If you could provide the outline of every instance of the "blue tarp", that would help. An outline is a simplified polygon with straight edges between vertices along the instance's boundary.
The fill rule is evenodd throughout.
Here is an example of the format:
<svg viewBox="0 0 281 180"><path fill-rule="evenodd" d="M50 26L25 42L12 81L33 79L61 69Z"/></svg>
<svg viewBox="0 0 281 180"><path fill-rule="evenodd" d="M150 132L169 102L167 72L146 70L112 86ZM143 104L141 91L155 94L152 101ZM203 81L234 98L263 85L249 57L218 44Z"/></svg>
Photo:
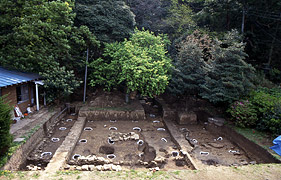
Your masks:
<svg viewBox="0 0 281 180"><path fill-rule="evenodd" d="M281 156L281 135L279 136L275 139L273 141L274 146L270 147L270 149L274 150L277 154Z"/></svg>

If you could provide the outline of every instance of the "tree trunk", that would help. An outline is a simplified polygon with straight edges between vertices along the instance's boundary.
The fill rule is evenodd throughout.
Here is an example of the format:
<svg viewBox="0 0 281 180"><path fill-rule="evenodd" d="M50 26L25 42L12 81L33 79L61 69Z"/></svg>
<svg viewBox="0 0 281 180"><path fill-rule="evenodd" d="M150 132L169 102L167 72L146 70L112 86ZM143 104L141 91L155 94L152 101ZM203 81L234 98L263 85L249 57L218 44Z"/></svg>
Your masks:
<svg viewBox="0 0 281 180"><path fill-rule="evenodd" d="M272 56L273 52L274 44L275 43L278 30L280 22L278 22L277 25L275 33L273 38L272 41L270 49L269 54L267 65L270 66L272 60Z"/></svg>

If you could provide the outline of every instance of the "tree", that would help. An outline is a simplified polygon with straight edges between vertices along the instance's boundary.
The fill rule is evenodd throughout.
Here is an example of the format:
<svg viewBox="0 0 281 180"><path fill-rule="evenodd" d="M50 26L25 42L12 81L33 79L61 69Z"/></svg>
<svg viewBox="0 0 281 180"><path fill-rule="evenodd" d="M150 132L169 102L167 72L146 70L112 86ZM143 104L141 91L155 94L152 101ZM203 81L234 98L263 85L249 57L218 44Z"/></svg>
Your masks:
<svg viewBox="0 0 281 180"><path fill-rule="evenodd" d="M171 39L174 39L180 36L188 30L191 29L193 29L196 25L195 21L193 20L193 16L194 14L192 10L188 4L178 2L178 0L172 0L172 3L169 9L169 14L166 20L166 22L168 25L170 29L169 36L173 38Z"/></svg>
<svg viewBox="0 0 281 180"><path fill-rule="evenodd" d="M193 94L198 95L214 103L223 102L231 102L237 99L242 95L247 93L254 86L253 83L255 74L254 73L255 69L244 61L247 55L244 51L245 46L238 32L233 30L225 35L224 40L212 39L207 35L197 31L183 39L178 45L178 52L175 64L176 69L174 71L171 82L168 88L170 92L181 96L187 94Z"/></svg>
<svg viewBox="0 0 281 180"><path fill-rule="evenodd" d="M254 73L255 69L251 65L246 63L244 59L248 56L244 51L245 44L241 42L241 38L239 38L239 33L236 31L232 31L227 34L222 42L217 40L215 41L214 50L213 54L214 58L211 65L212 67L208 73L203 84L200 84L200 96L207 99L211 102L217 103L220 102L226 102L230 103L237 99L241 96L248 93L254 86L253 83Z"/></svg>
<svg viewBox="0 0 281 180"><path fill-rule="evenodd" d="M66 70L66 67L52 66L47 69L46 68L44 72L40 73L42 76L46 78L44 81L44 86L48 91L47 101L51 101L57 98L61 100L63 100L71 94L73 93L74 89L75 89L83 82L78 81L75 77L74 72L70 70Z"/></svg>
<svg viewBox="0 0 281 180"><path fill-rule="evenodd" d="M10 133L11 115L10 113L12 109L11 108L8 104L5 103L3 97L0 97L0 138L1 136L0 143L0 154L3 155L8 149L13 139L11 134Z"/></svg>
<svg viewBox="0 0 281 180"><path fill-rule="evenodd" d="M160 33L164 33L168 32L169 29L166 22L165 23L165 19L167 16L169 11L168 8L169 8L171 4L170 0L126 0L127 5L130 7L131 11L135 14L136 26L140 29L145 28L143 29L149 30L153 32Z"/></svg>
<svg viewBox="0 0 281 180"><path fill-rule="evenodd" d="M169 73L171 66L171 60L167 55L166 46L169 42L166 36L160 35L156 36L153 32L145 31L141 31L136 29L135 32L130 39L123 42L108 44L106 44L104 53L105 59L99 59L92 62L90 66L93 70L91 77L91 86L103 85L108 89L122 85L126 85L127 92L134 91L139 91L144 96L148 96L152 97L161 94L165 89L168 84L169 78L170 78Z"/></svg>
<svg viewBox="0 0 281 180"><path fill-rule="evenodd" d="M72 70L81 71L81 65L85 61L81 61L81 56L87 47L94 47L98 45L98 42L95 37L86 26L74 27L73 22L75 15L73 12L74 2L71 0L62 0L64 1L55 0L49 1L49 0L19 1L4 0L0 2L0 48L0 65L13 69L30 72L42 73L43 77L48 82L54 82L54 86L63 79L65 80L69 78L61 76L63 74L61 70L64 70L66 74L72 73L71 77L76 78ZM61 69L55 72L61 75L58 76L48 76L51 68L56 69ZM46 88L47 96L59 95L60 93L51 94L52 91L48 92L48 88ZM68 83L70 81L65 81L64 87L68 86L69 88L74 84ZM53 79L47 79L51 77Z"/></svg>
<svg viewBox="0 0 281 180"><path fill-rule="evenodd" d="M97 37L101 42L108 42L108 43L116 41L121 41L125 38L128 38L133 31L135 24L135 15L131 12L129 7L121 0L90 0L86 1L82 0L77 0L76 3L75 12L77 15L75 19L75 23L77 26L86 25Z"/></svg>
<svg viewBox="0 0 281 180"><path fill-rule="evenodd" d="M212 60L211 52L212 48L212 42L208 35L202 33L197 30L190 35L185 38L176 45L178 51L175 64L175 68L173 71L173 75L170 83L168 89L172 94L179 95L181 96L187 94L193 94L197 95L200 91L200 84L204 83L206 76L210 68L209 62Z"/></svg>
<svg viewBox="0 0 281 180"><path fill-rule="evenodd" d="M281 69L279 56L281 40L279 37L281 36L280 13L281 4L280 0L273 0L269 1L259 0L223 0L225 1L217 0L190 0L184 2L189 5L190 5L195 13L194 19L200 28L207 28L211 31L219 32L223 32L223 33L232 29L243 29L244 41L246 44L245 50L249 56L246 60L255 66L260 68L262 67L265 72L269 72L272 67L276 67L280 70Z"/></svg>
<svg viewBox="0 0 281 180"><path fill-rule="evenodd" d="M55 61L63 61L71 48L68 43L68 38L71 34L74 15L72 12L73 4L71 1L49 1L45 0L25 1L20 1L17 3L7 0L1 1L1 13L0 17L1 21L1 30L0 46L1 48L0 53L1 65L14 68L21 70L34 72L43 71L45 67L47 67Z"/></svg>

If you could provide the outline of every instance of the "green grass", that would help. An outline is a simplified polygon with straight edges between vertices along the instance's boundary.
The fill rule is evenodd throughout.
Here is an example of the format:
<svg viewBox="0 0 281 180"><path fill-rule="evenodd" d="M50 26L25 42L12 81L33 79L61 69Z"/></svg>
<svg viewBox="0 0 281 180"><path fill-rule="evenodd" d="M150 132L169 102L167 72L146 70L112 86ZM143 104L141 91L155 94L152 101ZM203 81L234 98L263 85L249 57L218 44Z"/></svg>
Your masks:
<svg viewBox="0 0 281 180"><path fill-rule="evenodd" d="M78 170L72 171L66 170L64 171L58 171L57 170L56 175L68 175L79 174L82 172L80 171L76 171Z"/></svg>

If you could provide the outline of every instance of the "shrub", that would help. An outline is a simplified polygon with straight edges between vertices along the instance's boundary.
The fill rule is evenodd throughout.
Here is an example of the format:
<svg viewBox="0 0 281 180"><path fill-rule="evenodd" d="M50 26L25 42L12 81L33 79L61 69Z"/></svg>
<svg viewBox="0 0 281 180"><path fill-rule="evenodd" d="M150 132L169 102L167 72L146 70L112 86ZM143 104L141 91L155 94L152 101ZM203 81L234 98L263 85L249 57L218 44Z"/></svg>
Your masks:
<svg viewBox="0 0 281 180"><path fill-rule="evenodd" d="M256 128L260 130L269 132L273 135L281 135L281 88L258 88L257 90L253 90L249 95L249 100L242 100L234 102L231 106L227 111L231 115L231 119L234 120L236 125L242 127L251 127L255 126Z"/></svg>
<svg viewBox="0 0 281 180"><path fill-rule="evenodd" d="M11 109L9 105L5 103L3 98L1 96L0 99L0 155L2 155L6 152L10 145L12 141L12 137L10 133L11 113L10 115L10 113Z"/></svg>
<svg viewBox="0 0 281 180"><path fill-rule="evenodd" d="M281 104L279 104L275 106L271 111L265 112L263 116L260 120L260 121L257 126L257 129L265 131L269 131L270 132L275 136L281 135Z"/></svg>
<svg viewBox="0 0 281 180"><path fill-rule="evenodd" d="M259 117L259 122L257 125L257 129L270 132L274 135L280 135L281 133L281 89L279 88L270 88L272 89L264 88L259 88L259 89L250 93L250 98L256 109Z"/></svg>
<svg viewBox="0 0 281 180"><path fill-rule="evenodd" d="M260 88L256 90L251 92L250 95L250 102L254 104L259 116L262 117L266 112L270 112L275 110L274 109L276 105L281 103L281 89L279 88L274 88L270 89L266 88Z"/></svg>
<svg viewBox="0 0 281 180"><path fill-rule="evenodd" d="M226 111L231 114L232 120L234 120L236 125L242 127L248 127L255 126L258 119L257 114L257 112L254 105L250 102L247 100L240 100L242 101L237 101L233 103L229 109Z"/></svg>

